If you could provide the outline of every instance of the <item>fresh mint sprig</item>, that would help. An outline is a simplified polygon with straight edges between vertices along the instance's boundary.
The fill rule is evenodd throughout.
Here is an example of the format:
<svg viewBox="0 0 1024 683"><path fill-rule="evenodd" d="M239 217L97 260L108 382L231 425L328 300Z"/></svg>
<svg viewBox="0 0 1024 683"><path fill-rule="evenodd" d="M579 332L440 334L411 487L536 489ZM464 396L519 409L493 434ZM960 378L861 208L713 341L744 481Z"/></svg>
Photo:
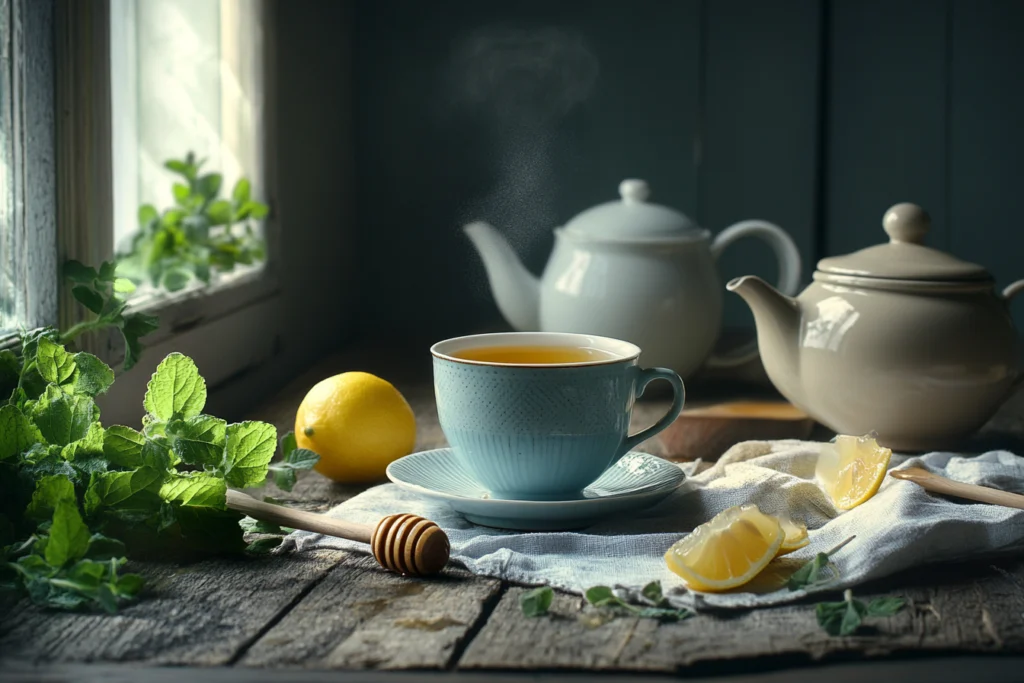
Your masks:
<svg viewBox="0 0 1024 683"><path fill-rule="evenodd" d="M236 552L246 549L240 514L226 508L227 487L253 488L264 484L278 446L275 426L253 420L234 424L203 413L207 396L206 384L192 359L174 352L160 363L148 384L143 404L147 412L140 430L120 425L103 428L95 396L106 391L114 380L114 372L94 355L68 352L53 329L44 329L23 335L22 357L0 356L6 400L0 403L0 585L22 589L36 604L62 609L98 607L110 611L141 594L142 578L120 572L128 556L168 556ZM315 457L291 447L281 468L294 483L295 473L316 463ZM257 541L251 550L258 552L280 543L280 538ZM266 533L269 526L253 526L252 531Z"/></svg>
<svg viewBox="0 0 1024 683"><path fill-rule="evenodd" d="M238 264L249 265L266 259L266 246L254 224L268 215L268 206L251 197L251 183L245 177L236 182L229 198L220 198L224 177L219 173L201 173L204 162L190 152L184 158L165 161L164 167L179 178L171 185L175 204L161 213L151 204L141 206L138 213L139 229L117 256L117 273L137 284L147 282L154 287L173 292L184 288L196 280L209 285L213 271L229 272Z"/></svg>
<svg viewBox="0 0 1024 683"><path fill-rule="evenodd" d="M679 621L694 616L690 610L672 608L667 599L663 595L660 581L653 581L644 586L641 591L641 595L649 602L651 606L639 606L633 605L616 596L610 587L600 585L589 588L585 593L586 600L596 608L608 608L624 610L634 616L642 618L651 618L663 621Z"/></svg>
<svg viewBox="0 0 1024 683"><path fill-rule="evenodd" d="M825 631L834 636L846 636L854 634L862 624L863 619L869 617L887 617L895 615L906 606L906 599L898 597L890 597L878 598L866 604L852 597L852 590L847 589L844 593L844 599L840 602L824 602L816 605L816 614L818 623Z"/></svg>
<svg viewBox="0 0 1024 683"><path fill-rule="evenodd" d="M131 280L116 275L114 262L104 262L98 270L75 260L68 260L63 267L63 275L73 286L71 292L77 301L94 314L94 318L78 323L59 336L59 343L66 346L84 333L109 327L117 327L121 333L125 343L124 370L130 370L138 360L143 349L139 340L157 329L160 323L157 317L138 312L126 314L127 298L137 287Z"/></svg>
<svg viewBox="0 0 1024 683"><path fill-rule="evenodd" d="M836 553L857 537L851 536L842 542L826 552L816 554L816 556L796 570L789 578L786 586L792 591L813 587L827 582L830 578L826 576L826 570L835 567L830 558Z"/></svg>

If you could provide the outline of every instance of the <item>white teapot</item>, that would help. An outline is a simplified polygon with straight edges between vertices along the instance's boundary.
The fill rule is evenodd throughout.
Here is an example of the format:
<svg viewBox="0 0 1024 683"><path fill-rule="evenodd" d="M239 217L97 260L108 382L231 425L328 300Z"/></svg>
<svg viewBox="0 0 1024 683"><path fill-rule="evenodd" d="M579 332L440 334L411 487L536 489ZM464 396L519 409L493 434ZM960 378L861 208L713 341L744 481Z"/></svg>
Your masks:
<svg viewBox="0 0 1024 683"><path fill-rule="evenodd" d="M721 327L723 290L715 260L729 244L746 235L758 236L769 244L779 261L779 290L789 294L797 292L802 268L798 249L788 234L774 224L758 220L741 221L727 228L714 238L680 212L648 201L649 187L643 180L627 179L619 184L620 199L591 207L555 230L555 246L540 280L528 271L496 228L479 220L463 227L482 258L496 303L508 323L516 330L571 332L604 336L630 341L641 348L643 365L669 368L686 378L706 362L715 344ZM744 363L757 355L756 342L726 357L716 357L709 362L719 367Z"/></svg>

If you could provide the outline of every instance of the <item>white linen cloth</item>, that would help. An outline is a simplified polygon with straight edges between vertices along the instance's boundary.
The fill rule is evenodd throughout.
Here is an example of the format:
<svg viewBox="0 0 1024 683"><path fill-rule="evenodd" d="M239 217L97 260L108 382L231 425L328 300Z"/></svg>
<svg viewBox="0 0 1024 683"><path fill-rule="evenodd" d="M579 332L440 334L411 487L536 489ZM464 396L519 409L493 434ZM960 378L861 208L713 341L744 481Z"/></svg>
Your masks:
<svg viewBox="0 0 1024 683"><path fill-rule="evenodd" d="M678 577L668 570L662 555L686 533L728 507L750 502L768 514L786 513L809 528L810 544L775 563L800 564L856 535L856 539L833 556L839 576L811 591L834 591L920 565L1012 551L1024 547L1024 511L933 496L913 483L886 477L876 496L850 511L839 513L815 482L814 471L819 451L828 444L790 440L769 442L753 441L737 444L703 471L699 462L682 466L690 476L681 488L659 504L622 519L612 518L576 532L512 532L474 526L442 502L429 500L390 483L374 487L335 507L329 514L354 522L374 523L384 515L407 511L433 520L448 533L451 543L451 562L474 573L529 585L548 585L580 594L593 585L617 586L627 597L652 580L659 580L674 606L696 608L747 608L792 601L808 594L758 580L726 594L698 594L687 591ZM993 451L974 456L935 452L917 458L893 455L890 468L921 466L955 480L1020 492L1024 487L1024 458L1005 451ZM331 548L368 553L367 545L302 531L287 536L283 551ZM786 575L769 565L761 579Z"/></svg>

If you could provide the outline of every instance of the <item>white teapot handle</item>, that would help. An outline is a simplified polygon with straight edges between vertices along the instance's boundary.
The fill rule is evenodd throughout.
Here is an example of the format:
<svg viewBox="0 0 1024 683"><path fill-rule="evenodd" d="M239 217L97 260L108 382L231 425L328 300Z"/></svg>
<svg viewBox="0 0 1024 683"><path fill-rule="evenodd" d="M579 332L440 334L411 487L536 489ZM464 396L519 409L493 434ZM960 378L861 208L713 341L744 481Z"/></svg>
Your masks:
<svg viewBox="0 0 1024 683"><path fill-rule="evenodd" d="M737 240L747 236L755 236L768 243L777 257L779 265L779 276L777 288L780 292L788 296L794 296L797 292L800 282L802 265L799 250L790 236L777 225L761 220L747 220L738 222L727 228L717 235L710 248L713 258L717 260L721 253L731 244ZM757 358L759 353L756 340L725 354L711 356L705 365L714 368L728 368L741 366Z"/></svg>

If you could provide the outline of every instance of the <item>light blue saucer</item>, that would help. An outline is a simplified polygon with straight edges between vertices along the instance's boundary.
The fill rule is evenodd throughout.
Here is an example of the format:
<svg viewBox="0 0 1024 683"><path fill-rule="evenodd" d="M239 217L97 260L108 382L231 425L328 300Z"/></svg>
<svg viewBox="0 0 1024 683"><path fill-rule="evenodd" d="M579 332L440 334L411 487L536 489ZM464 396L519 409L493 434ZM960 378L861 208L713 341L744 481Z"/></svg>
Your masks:
<svg viewBox="0 0 1024 683"><path fill-rule="evenodd" d="M436 500L444 501L474 524L505 529L539 531L579 529L590 525L602 518L648 507L660 501L681 486L685 478L683 471L676 465L655 456L638 452L630 452L624 456L595 482L583 490L579 498L559 501L533 501L498 499L491 498L490 493L467 474L448 447L409 455L391 463L387 469L387 477L398 486Z"/></svg>

